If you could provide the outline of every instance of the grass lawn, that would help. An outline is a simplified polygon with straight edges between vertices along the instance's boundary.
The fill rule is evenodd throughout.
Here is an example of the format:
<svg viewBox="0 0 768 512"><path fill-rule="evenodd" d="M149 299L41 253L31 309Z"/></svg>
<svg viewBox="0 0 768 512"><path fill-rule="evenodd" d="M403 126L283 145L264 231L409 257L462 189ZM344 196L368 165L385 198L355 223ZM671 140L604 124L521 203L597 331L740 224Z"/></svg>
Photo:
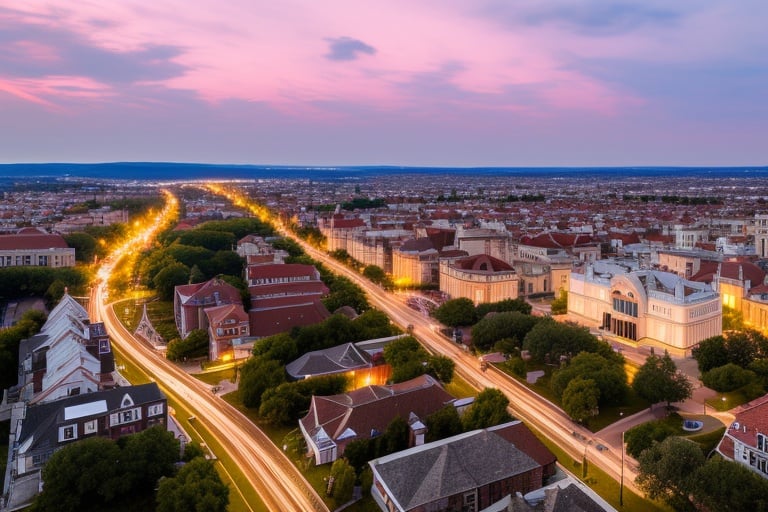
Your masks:
<svg viewBox="0 0 768 512"><path fill-rule="evenodd" d="M591 418L586 426L591 432L597 432L625 416L631 415L649 407L648 402L638 397L630 387L624 404L619 406L601 407L598 416ZM545 372L544 376L538 378L536 382L532 384L528 383L526 379L513 374L505 364L501 363L496 367L544 398L559 406L560 402L551 389L550 382L552 374L555 369L551 366L528 363L527 368L528 372L540 370Z"/></svg>
<svg viewBox="0 0 768 512"><path fill-rule="evenodd" d="M221 381L226 380L232 381L235 372L234 368L228 368L220 370L192 374L192 376L208 384L213 385L218 385Z"/></svg>
<svg viewBox="0 0 768 512"><path fill-rule="evenodd" d="M445 386L446 391L454 397L459 398L475 397L480 392L460 377L455 374L451 382Z"/></svg>
<svg viewBox="0 0 768 512"><path fill-rule="evenodd" d="M748 402L749 401L740 389L735 391L723 393L719 393L717 397L711 399L706 401L707 405L720 412L727 411L733 408Z"/></svg>

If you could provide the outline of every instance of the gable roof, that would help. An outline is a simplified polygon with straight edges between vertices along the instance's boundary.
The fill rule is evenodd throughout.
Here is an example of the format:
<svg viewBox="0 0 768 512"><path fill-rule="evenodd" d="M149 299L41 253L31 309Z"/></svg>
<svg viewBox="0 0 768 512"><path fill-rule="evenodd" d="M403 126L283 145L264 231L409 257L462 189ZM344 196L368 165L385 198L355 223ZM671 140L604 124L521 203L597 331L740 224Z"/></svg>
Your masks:
<svg viewBox="0 0 768 512"><path fill-rule="evenodd" d="M510 442L488 429L481 429L415 447L373 460L369 464L389 491L389 496L395 499L403 510L410 510L430 503L529 471L541 465Z"/></svg>
<svg viewBox="0 0 768 512"><path fill-rule="evenodd" d="M305 354L288 364L285 368L287 373L294 379L298 379L308 376L324 375L345 372L350 370L369 366L371 360L367 353L358 349L354 343L347 343L323 350L313 351Z"/></svg>
<svg viewBox="0 0 768 512"><path fill-rule="evenodd" d="M45 233L37 230L31 231L24 230L12 235L0 235L0 250L39 250L55 248L67 248L69 247L64 239L61 235Z"/></svg>
<svg viewBox="0 0 768 512"><path fill-rule="evenodd" d="M330 314L320 300L305 300L297 304L295 296L282 298L258 300L258 308L252 308L249 313L251 336L262 337L289 331L295 326L304 326L318 323L327 318Z"/></svg>
<svg viewBox="0 0 768 512"><path fill-rule="evenodd" d="M215 305L237 303L242 303L240 292L236 287L219 278L214 278L204 282L185 285L180 285L175 287L175 293L178 295L182 305L189 306Z"/></svg>
<svg viewBox="0 0 768 512"><path fill-rule="evenodd" d="M387 386L368 386L343 394L328 396L313 396L308 414L300 420L305 431L314 437L321 429L331 439L335 441L349 428L360 438L369 438L372 431L382 432L391 421L398 416L407 419L411 412L423 418L435 412L454 399L445 391L435 379L428 375L423 375L408 381Z"/></svg>
<svg viewBox="0 0 768 512"><path fill-rule="evenodd" d="M52 450L58 445L58 430L57 426L69 421L73 423L78 419L89 417L99 417L110 411L115 411L123 408L123 399L127 394L134 404L145 404L167 399L155 382L141 385L123 387L63 398L55 401L37 405L28 406L19 433L19 445L24 447L23 451L27 453Z"/></svg>
<svg viewBox="0 0 768 512"><path fill-rule="evenodd" d="M734 420L726 430L723 438L718 446L717 450L723 455L732 459L734 455L734 441L738 441L747 446L753 447L757 447L757 433L768 435L768 394L734 409Z"/></svg>

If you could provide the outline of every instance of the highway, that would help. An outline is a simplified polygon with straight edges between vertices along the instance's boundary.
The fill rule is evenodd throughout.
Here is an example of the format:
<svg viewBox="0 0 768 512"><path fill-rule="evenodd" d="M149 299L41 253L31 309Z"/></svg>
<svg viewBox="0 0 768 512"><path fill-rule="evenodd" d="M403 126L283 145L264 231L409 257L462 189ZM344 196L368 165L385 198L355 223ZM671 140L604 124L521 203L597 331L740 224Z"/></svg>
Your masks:
<svg viewBox="0 0 768 512"><path fill-rule="evenodd" d="M210 386L185 373L152 348L132 336L118 319L111 305L106 302L104 288L111 273L120 260L124 250L132 250L140 244L148 241L173 212L167 207L151 226L116 250L114 256L107 259L100 269L97 284L92 288L90 305L94 321L103 321L112 341L129 359L152 375L168 394L194 412L195 421L200 422L214 436L260 496L270 511L328 511L327 506L280 449L243 414L211 392ZM175 202L174 196L167 194Z"/></svg>
<svg viewBox="0 0 768 512"><path fill-rule="evenodd" d="M431 352L449 357L456 363L456 374L478 389L492 387L503 391L510 401L510 411L517 418L530 425L567 452L577 462L584 458L607 473L612 478L618 482L623 480L625 486L641 496L645 494L634 485L636 470L627 462L622 462L622 446L612 446L604 440L596 438L592 432L574 422L557 406L533 392L525 386L491 366L484 372L480 367L479 360L436 331L437 322L408 307L401 296L388 292L326 254L290 233L278 219L266 218L267 210L261 206L253 204L239 191L226 190L219 187L207 187L212 191L226 196L238 206L245 207L265 221L271 222L282 235L292 237L310 257L321 262L336 273L350 279L365 291L371 304L386 313L393 322L405 330L409 325L413 326L413 334Z"/></svg>

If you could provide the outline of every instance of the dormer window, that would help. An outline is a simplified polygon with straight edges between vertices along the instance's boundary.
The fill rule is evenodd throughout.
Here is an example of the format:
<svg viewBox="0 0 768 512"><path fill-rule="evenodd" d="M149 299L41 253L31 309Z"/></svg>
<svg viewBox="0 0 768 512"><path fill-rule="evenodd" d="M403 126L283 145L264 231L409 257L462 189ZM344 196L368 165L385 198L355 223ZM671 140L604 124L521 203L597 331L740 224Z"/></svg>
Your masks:
<svg viewBox="0 0 768 512"><path fill-rule="evenodd" d="M757 434L757 449L760 451L768 453L768 439L765 435L761 434Z"/></svg>

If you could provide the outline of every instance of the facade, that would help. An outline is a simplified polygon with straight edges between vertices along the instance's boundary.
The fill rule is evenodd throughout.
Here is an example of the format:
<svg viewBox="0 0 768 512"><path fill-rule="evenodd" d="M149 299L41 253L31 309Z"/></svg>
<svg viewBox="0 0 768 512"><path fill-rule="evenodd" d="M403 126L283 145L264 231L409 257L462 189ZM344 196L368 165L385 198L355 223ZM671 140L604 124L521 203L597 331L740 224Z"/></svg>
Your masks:
<svg viewBox="0 0 768 512"><path fill-rule="evenodd" d="M440 260L440 290L453 298L465 297L471 300L476 304L496 302L507 299L514 299L518 297L519 283L518 276L513 267L507 263L491 256L483 254L462 258Z"/></svg>
<svg viewBox="0 0 768 512"><path fill-rule="evenodd" d="M366 223L361 219L357 217L351 218L345 218L342 214L336 213L330 219L326 218L321 218L319 224L319 228L321 232L326 238L326 249L330 252L337 250L345 250L350 253L349 244L352 238L361 233L367 228Z"/></svg>
<svg viewBox="0 0 768 512"><path fill-rule="evenodd" d="M0 267L27 266L41 266L54 268L75 266L75 249L69 247L62 236L57 234L49 234L34 228L24 228L12 235L0 235Z"/></svg>
<svg viewBox="0 0 768 512"><path fill-rule="evenodd" d="M401 246L393 250L392 259L392 277L395 284L414 285L436 284L439 280L439 252L428 238L420 238L404 242Z"/></svg>
<svg viewBox="0 0 768 512"><path fill-rule="evenodd" d="M573 272L570 278L568 300L568 313L604 329L606 333L635 342L642 339L647 343L656 344L674 354L687 355L702 340L722 333L722 307L719 295L707 284L686 280L673 273L650 270L628 270L622 266L603 262L595 262L584 267L581 272Z"/></svg>
<svg viewBox="0 0 768 512"><path fill-rule="evenodd" d="M768 395L743 405L734 410L734 420L726 430L716 449L723 457L743 465L754 471L764 478L768 478Z"/></svg>
<svg viewBox="0 0 768 512"><path fill-rule="evenodd" d="M755 247L758 258L768 259L768 214L755 214Z"/></svg>
<svg viewBox="0 0 768 512"><path fill-rule="evenodd" d="M102 323L91 324L84 308L66 293L51 313L38 334L21 342L19 349L19 383L8 391L9 401L22 401L34 404L53 401L64 397L89 393L114 386L114 359L109 338Z"/></svg>
<svg viewBox="0 0 768 512"><path fill-rule="evenodd" d="M423 375L412 380L387 386L367 386L344 394L328 396L313 396L308 414L299 421L299 426L308 448L309 455L313 456L317 465L333 462L342 455L347 444L358 439L367 439L384 432L389 423L397 417L408 418L414 415L418 418L425 418L453 401L453 397L445 391L439 383L429 375Z"/></svg>
<svg viewBox="0 0 768 512"><path fill-rule="evenodd" d="M526 446L513 443L499 434L508 424L477 430L407 449L369 462L373 475L372 495L383 512L416 512L429 511L436 512L460 510L467 511L478 511L517 493L525 494L542 487L544 483L543 467L526 453Z"/></svg>
<svg viewBox="0 0 768 512"><path fill-rule="evenodd" d="M208 324L209 346L209 355L211 362L220 359L224 360L246 358L251 355L252 344L247 341L250 336L250 324L248 315L240 304L229 304L205 309Z"/></svg>
<svg viewBox="0 0 768 512"><path fill-rule="evenodd" d="M456 230L455 240L455 244L459 250L466 251L470 256L475 255L488 255L492 257L506 262L511 261L510 238L508 233L498 231L490 229L468 229L460 228Z"/></svg>
<svg viewBox="0 0 768 512"><path fill-rule="evenodd" d="M320 278L320 274L314 266L299 264L266 264L246 267L252 308L248 312L251 336L258 338L289 331L294 327L310 325L322 321L330 315L320 300L328 293L328 289Z"/></svg>
<svg viewBox="0 0 768 512"><path fill-rule="evenodd" d="M208 329L207 318L204 311L207 308L229 304L242 304L242 298L238 289L218 277L205 282L176 286L174 293L174 315L177 328L181 337L186 338L191 331L197 329Z"/></svg>
<svg viewBox="0 0 768 512"><path fill-rule="evenodd" d="M125 435L139 432L156 425L166 427L168 410L166 397L155 383L124 387L67 397L44 404L32 405L21 404L14 409L11 424L13 444L8 456L4 493L6 510L17 510L29 505L42 484L42 469L47 460L60 448L76 441L92 437L104 437L115 439Z"/></svg>

